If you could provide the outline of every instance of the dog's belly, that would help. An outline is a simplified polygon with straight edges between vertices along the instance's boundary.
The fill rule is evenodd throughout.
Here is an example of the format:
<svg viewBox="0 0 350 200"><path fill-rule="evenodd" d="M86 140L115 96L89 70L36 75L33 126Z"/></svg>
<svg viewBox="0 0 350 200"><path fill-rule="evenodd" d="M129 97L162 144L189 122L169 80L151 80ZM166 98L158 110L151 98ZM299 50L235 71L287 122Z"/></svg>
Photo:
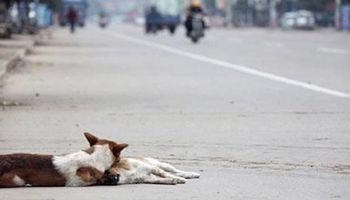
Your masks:
<svg viewBox="0 0 350 200"><path fill-rule="evenodd" d="M119 176L119 180L118 184L132 184L143 183L148 176L150 176L150 174L143 170L139 168L135 168L137 169L123 170L122 170L117 173L121 176Z"/></svg>

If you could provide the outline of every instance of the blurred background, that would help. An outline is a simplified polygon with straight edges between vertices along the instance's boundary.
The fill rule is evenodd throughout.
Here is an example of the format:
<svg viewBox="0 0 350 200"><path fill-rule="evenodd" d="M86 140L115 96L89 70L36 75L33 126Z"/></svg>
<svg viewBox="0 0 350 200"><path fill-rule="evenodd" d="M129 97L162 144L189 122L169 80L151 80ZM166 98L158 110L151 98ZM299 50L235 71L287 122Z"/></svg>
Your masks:
<svg viewBox="0 0 350 200"><path fill-rule="evenodd" d="M171 30L184 21L187 9L191 3L191 0L31 0L0 0L0 29L2 37L9 37L11 33L36 33L36 29L58 24L62 26L66 26L66 14L70 5L74 5L78 12L79 16L78 25L83 27L87 21L91 21L96 20L101 12L105 13L111 23L120 22L132 23L139 25L143 25L147 22L146 18L147 13L151 6L155 6L157 10L162 16L162 26L167 27ZM350 0L201 0L201 5L206 15L206 22L209 27L232 27L236 28L249 27L279 28L286 29L301 29L314 30L318 28L333 28L339 30L350 30Z"/></svg>

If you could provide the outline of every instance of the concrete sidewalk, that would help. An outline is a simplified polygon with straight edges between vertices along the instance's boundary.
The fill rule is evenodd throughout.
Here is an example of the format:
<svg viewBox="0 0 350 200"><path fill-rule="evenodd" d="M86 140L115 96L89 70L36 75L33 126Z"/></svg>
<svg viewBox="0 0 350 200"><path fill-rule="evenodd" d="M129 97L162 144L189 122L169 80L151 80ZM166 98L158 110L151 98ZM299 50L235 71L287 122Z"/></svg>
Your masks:
<svg viewBox="0 0 350 200"><path fill-rule="evenodd" d="M0 40L0 78L4 76L6 72L7 72L13 68L34 46L35 42L34 41L34 37L32 36L27 36L17 35L12 38L13 39L8 39Z"/></svg>

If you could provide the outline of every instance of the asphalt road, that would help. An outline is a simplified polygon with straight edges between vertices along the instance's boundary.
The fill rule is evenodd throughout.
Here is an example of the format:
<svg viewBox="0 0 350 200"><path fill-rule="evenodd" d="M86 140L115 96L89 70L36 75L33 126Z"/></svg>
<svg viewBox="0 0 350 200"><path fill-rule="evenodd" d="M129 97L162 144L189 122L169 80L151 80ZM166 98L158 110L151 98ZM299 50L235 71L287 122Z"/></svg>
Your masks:
<svg viewBox="0 0 350 200"><path fill-rule="evenodd" d="M350 199L350 34L331 31L299 32L288 32L254 29L230 30L211 30L197 46L191 43L180 30L174 37L165 32L155 35L144 35L141 28L122 25L102 30L93 26L79 31L74 35L70 35L67 30L56 30L52 39L37 47L16 70L6 76L0 89L1 99L8 102L0 112L0 153L24 152L58 154L73 152L88 146L81 135L86 130L102 136L131 144L123 155L142 155L155 157L173 164L181 169L201 172L201 179L188 181L185 185L168 186L158 185L126 185L113 187L0 189L0 199L8 200L27 199L33 200L88 199L238 199L292 199L314 200L333 199Z"/></svg>

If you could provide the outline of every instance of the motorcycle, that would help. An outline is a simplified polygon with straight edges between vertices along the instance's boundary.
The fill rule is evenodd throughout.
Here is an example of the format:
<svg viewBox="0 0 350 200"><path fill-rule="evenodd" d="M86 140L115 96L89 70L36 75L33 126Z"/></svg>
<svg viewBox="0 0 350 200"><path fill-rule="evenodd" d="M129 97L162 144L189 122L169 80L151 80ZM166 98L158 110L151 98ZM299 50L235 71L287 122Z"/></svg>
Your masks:
<svg viewBox="0 0 350 200"><path fill-rule="evenodd" d="M192 29L190 33L189 32L189 36L193 43L197 43L198 42L200 38L204 37L204 29L205 29L202 15L200 14L195 14L192 18L191 22L192 26Z"/></svg>
<svg viewBox="0 0 350 200"><path fill-rule="evenodd" d="M99 26L104 29L108 24L108 20L109 22L107 15L103 13L101 13L99 17Z"/></svg>

